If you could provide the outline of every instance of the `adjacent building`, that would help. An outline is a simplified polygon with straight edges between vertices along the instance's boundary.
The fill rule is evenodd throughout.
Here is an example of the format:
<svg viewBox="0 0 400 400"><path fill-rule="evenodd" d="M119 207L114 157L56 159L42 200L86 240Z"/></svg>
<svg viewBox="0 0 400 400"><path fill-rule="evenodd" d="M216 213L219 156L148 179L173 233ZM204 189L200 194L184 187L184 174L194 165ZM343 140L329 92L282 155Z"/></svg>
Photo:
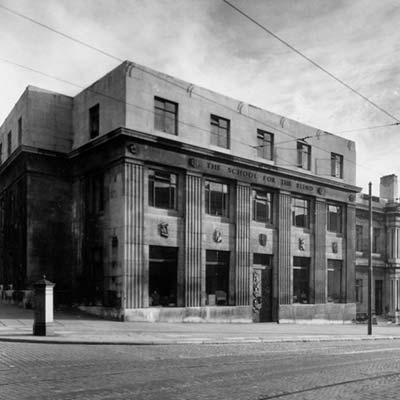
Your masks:
<svg viewBox="0 0 400 400"><path fill-rule="evenodd" d="M0 182L0 283L16 290L25 290L43 274L56 283L56 302L71 302L93 312L126 320L165 321L318 321L347 322L356 318L356 195L360 189L355 186L355 142L333 135L130 62L125 62L73 98L29 86L0 128L1 151Z"/></svg>

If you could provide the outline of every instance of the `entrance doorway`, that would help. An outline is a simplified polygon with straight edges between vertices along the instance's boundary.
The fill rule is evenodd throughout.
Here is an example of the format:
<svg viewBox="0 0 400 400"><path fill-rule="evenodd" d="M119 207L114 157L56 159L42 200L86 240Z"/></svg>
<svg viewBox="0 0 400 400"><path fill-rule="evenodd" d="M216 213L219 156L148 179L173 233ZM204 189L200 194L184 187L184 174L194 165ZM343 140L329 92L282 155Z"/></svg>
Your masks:
<svg viewBox="0 0 400 400"><path fill-rule="evenodd" d="M177 307L177 249L172 247L150 246L149 253L149 307Z"/></svg>
<svg viewBox="0 0 400 400"><path fill-rule="evenodd" d="M382 302L383 296L383 280L375 280L375 314L378 315L382 315L383 313L383 300Z"/></svg>
<svg viewBox="0 0 400 400"><path fill-rule="evenodd" d="M272 313L273 309L272 304L272 256L264 254L257 254L255 253L253 257L253 310L253 322L272 322Z"/></svg>

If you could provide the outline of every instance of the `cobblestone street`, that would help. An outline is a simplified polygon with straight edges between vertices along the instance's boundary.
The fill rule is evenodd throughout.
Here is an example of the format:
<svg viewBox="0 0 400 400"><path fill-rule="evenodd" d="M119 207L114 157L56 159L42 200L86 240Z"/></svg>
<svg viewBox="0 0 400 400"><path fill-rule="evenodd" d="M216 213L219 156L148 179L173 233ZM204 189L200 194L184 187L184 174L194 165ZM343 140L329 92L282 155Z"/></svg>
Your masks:
<svg viewBox="0 0 400 400"><path fill-rule="evenodd" d="M82 345L0 342L0 399L212 399L324 399L397 399L400 388L400 343L396 340L389 341L308 343L283 343L219 345L175 345L153 346Z"/></svg>

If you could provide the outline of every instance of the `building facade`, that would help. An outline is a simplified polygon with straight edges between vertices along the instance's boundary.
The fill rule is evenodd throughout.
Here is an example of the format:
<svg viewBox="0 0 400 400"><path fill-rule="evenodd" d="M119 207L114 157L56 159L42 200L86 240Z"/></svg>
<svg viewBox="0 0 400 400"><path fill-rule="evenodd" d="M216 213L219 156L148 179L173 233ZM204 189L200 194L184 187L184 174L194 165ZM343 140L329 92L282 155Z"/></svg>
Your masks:
<svg viewBox="0 0 400 400"><path fill-rule="evenodd" d="M355 282L355 232L356 224L355 143L130 62L125 62L73 98L31 87L27 89L0 128L2 162L0 169L1 236L0 241L0 282L17 290L26 289L43 274L55 282L58 302L70 301L89 311L126 320L166 321L352 321L356 315Z"/></svg>
<svg viewBox="0 0 400 400"><path fill-rule="evenodd" d="M399 324L400 276L400 205L398 195L398 184L396 175L389 175L381 178L379 197L372 196L372 265L373 269L372 276L372 288L371 292L372 302L372 314L391 320ZM369 196L361 193L357 199L356 222L356 278L355 295L357 306L357 316L360 320L368 318L368 282L369 226Z"/></svg>

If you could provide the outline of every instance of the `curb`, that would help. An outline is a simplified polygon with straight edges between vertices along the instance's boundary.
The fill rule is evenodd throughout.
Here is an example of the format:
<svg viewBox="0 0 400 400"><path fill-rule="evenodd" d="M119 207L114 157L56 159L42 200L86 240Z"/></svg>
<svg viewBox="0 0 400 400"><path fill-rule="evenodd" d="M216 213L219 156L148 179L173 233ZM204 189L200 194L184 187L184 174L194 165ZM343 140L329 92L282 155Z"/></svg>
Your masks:
<svg viewBox="0 0 400 400"><path fill-rule="evenodd" d="M83 345L130 345L134 346L181 345L195 344L199 345L214 345L264 343L287 343L330 342L341 341L341 342L362 341L400 340L400 336L377 336L337 337L312 337L308 336L300 337L278 338L258 338L238 339L234 338L230 339L201 339L195 340L191 339L185 340L180 339L174 340L165 340L161 339L151 340L104 340L100 339L96 340L73 339L61 338L58 339L53 336L46 337L46 339L42 337L0 337L0 342L28 343L47 344Z"/></svg>

